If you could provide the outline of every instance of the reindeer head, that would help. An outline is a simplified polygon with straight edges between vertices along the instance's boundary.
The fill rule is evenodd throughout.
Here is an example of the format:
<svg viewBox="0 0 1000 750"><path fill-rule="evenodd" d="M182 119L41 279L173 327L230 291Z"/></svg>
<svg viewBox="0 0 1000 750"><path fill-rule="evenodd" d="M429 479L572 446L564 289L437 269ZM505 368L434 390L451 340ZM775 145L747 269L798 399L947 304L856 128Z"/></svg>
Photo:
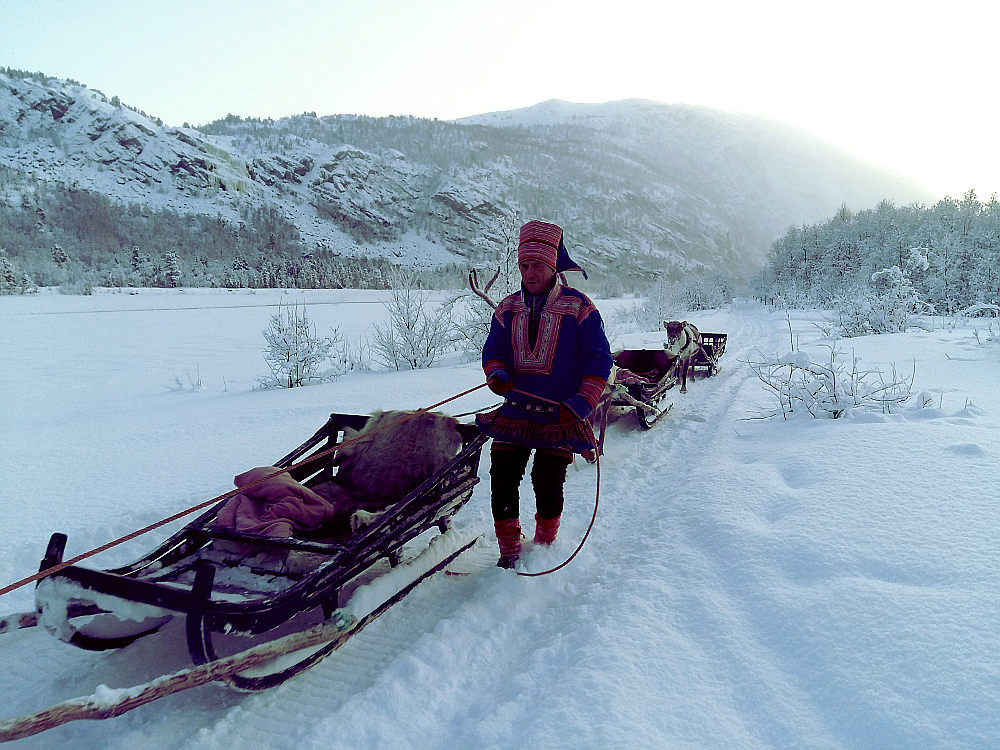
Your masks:
<svg viewBox="0 0 1000 750"><path fill-rule="evenodd" d="M687 321L665 321L663 325L667 333L667 339L664 343L664 349L669 353L677 356L685 344L684 329Z"/></svg>

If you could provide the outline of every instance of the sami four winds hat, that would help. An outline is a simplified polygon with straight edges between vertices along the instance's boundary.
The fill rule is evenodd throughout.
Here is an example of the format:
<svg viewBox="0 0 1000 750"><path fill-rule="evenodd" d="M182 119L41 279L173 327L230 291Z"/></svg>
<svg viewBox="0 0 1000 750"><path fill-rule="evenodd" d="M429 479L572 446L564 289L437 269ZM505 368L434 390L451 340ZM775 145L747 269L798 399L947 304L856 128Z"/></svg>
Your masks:
<svg viewBox="0 0 1000 750"><path fill-rule="evenodd" d="M520 229L518 252L518 262L526 259L537 260L548 265L557 272L574 271L580 271L586 279L587 273L569 257L563 241L563 229L557 225L537 220L533 220L523 225Z"/></svg>

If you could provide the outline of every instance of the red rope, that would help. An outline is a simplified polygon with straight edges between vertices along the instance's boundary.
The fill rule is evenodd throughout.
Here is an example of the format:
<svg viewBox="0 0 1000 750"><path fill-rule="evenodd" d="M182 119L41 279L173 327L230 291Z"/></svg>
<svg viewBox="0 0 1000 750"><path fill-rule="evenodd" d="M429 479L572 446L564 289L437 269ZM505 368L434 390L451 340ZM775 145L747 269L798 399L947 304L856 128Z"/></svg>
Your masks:
<svg viewBox="0 0 1000 750"><path fill-rule="evenodd" d="M420 414L430 411L484 387L483 383L432 405L415 411L392 423L359 437L333 446L296 463L290 465L260 478L165 518L119 538L8 585L0 589L0 596L33 582L40 580L88 558L145 534L151 531L264 482L272 478L306 465L329 455L346 446L413 418Z"/></svg>

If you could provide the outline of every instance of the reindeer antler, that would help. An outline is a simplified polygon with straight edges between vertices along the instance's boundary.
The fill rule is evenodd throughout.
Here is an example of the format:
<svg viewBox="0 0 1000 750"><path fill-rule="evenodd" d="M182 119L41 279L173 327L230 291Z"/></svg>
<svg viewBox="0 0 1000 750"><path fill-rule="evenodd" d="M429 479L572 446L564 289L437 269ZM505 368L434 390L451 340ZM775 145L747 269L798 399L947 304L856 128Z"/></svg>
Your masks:
<svg viewBox="0 0 1000 750"><path fill-rule="evenodd" d="M498 303L492 300L488 295L489 290L499 277L501 269L498 267L492 278L486 285L485 289L480 288L478 280L478 273L477 269L472 269L469 273L468 278L470 287L473 292L489 304L493 309L497 308Z"/></svg>

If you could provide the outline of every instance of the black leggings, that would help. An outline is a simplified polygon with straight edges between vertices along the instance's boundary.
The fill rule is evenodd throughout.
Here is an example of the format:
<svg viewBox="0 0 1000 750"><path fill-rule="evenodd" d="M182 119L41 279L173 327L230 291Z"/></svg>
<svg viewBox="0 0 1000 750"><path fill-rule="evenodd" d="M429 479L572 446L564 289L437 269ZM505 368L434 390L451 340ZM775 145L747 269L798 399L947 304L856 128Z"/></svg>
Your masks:
<svg viewBox="0 0 1000 750"><path fill-rule="evenodd" d="M502 449L492 448L491 453L491 503L494 520L519 518L519 488L532 449L524 447L506 447ZM563 488L570 457L536 450L530 476L535 496L537 514L544 519L554 519L561 515L564 502Z"/></svg>

